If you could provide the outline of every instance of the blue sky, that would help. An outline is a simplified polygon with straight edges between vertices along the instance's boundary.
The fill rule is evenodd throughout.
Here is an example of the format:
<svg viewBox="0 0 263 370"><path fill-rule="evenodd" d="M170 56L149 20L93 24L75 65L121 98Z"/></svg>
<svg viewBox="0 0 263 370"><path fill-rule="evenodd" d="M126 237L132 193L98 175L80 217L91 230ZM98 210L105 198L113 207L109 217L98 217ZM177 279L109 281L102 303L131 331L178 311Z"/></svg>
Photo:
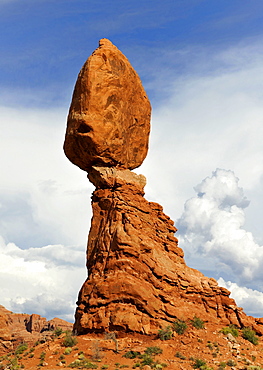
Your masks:
<svg viewBox="0 0 263 370"><path fill-rule="evenodd" d="M160 203L179 229L177 233L188 264L219 280L220 284L229 288L237 302L250 314L263 317L263 294L261 266L263 259L263 234L262 230L263 206L263 108L262 104L263 68L263 4L261 0L243 1L190 0L186 1L136 1L22 0L0 0L0 115L1 135L0 158L1 175L0 188L0 303L17 312L38 313L48 317L57 316L72 320L78 291L86 276L85 263L85 248L91 215L90 198L93 187L88 181L84 172L72 165L65 157L62 150L67 113L78 72L87 58L97 46L100 38L109 38L128 58L139 74L152 104L152 129L149 154L142 167L135 171L147 176L146 198Z"/></svg>

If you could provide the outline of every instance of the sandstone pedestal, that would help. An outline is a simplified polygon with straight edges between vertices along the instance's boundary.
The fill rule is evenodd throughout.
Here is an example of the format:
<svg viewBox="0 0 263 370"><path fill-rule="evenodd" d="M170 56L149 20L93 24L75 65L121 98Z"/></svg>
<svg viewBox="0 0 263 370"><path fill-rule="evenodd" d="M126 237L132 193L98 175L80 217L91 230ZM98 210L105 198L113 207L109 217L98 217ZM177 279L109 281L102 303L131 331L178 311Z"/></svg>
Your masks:
<svg viewBox="0 0 263 370"><path fill-rule="evenodd" d="M92 197L93 218L89 235L87 251L87 266L89 275L79 294L78 305L74 327L79 334L117 330L128 332L135 332L147 334L157 333L160 328L168 325L177 319L193 319L194 315L206 321L218 323L220 321L224 325L235 324L239 326L255 325L255 320L246 316L229 296L230 292L223 288L219 287L216 281L208 278L198 271L190 268L184 263L183 252L174 236L176 229L172 220L164 214L161 206L156 203L148 202L143 196L144 177L135 174L128 170L124 171L96 167L89 175L96 187Z"/></svg>

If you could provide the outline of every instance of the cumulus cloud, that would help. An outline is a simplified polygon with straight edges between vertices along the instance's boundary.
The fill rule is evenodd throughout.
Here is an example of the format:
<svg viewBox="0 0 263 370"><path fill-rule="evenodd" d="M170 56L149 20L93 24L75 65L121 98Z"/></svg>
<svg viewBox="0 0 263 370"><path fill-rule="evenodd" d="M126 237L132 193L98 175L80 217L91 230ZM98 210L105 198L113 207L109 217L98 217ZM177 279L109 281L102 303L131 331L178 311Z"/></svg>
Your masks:
<svg viewBox="0 0 263 370"><path fill-rule="evenodd" d="M243 190L239 185L239 179L235 176L234 172L229 170L217 169L211 176L206 178L198 185L194 188L196 192L196 196L186 201L184 211L181 217L178 221L178 225L180 236L180 243L186 249L189 256L200 255L204 260L204 265L206 257L213 259L219 270L224 271L238 282L260 286L259 280L262 279L263 248L257 244L251 232L244 230L245 216L244 209L248 206L249 202L245 196Z"/></svg>
<svg viewBox="0 0 263 370"><path fill-rule="evenodd" d="M261 236L260 218L255 217L256 212L263 208L263 189L262 185L263 173L263 154L262 145L263 127L262 123L263 111L262 102L263 66L263 53L261 40L249 40L249 42L220 50L216 49L208 51L204 48L195 47L180 51L175 47L164 50L158 55L165 55L165 60L170 65L165 68L159 66L157 79L152 81L152 85L156 91L165 89L165 99L161 99L160 94L153 110L152 129L149 154L143 166L142 172L146 174L148 181L146 193L149 198L159 202L164 206L167 213L175 219L179 218L182 212L185 201L192 196L192 187L216 168L225 168L233 170L238 176L251 200L250 213L254 214L253 221L250 225L257 237Z"/></svg>
<svg viewBox="0 0 263 370"><path fill-rule="evenodd" d="M0 150L1 183L0 190L0 233L7 241L15 243L24 248L32 246L42 246L46 244L85 244L89 227L90 217L90 197L93 187L89 182L84 171L82 171L68 161L63 152L63 144L66 120L65 113L62 109L29 109L0 107L0 120L7 123L1 127L1 136L2 140Z"/></svg>
<svg viewBox="0 0 263 370"><path fill-rule="evenodd" d="M9 309L15 312L37 313L49 318L56 316L72 321L75 309L75 303L79 289L84 281L86 276L85 260L83 251L73 247L60 245L53 245L37 248L21 249L13 243L5 243L2 237L0 237L0 277L2 288L0 292L0 302Z"/></svg>
<svg viewBox="0 0 263 370"><path fill-rule="evenodd" d="M251 289L246 287L242 287L237 284L230 281L226 281L222 278L218 278L218 284L223 287L231 291L230 297L234 298L238 306L242 307L245 312L255 317L262 317L263 307L263 293L260 291Z"/></svg>

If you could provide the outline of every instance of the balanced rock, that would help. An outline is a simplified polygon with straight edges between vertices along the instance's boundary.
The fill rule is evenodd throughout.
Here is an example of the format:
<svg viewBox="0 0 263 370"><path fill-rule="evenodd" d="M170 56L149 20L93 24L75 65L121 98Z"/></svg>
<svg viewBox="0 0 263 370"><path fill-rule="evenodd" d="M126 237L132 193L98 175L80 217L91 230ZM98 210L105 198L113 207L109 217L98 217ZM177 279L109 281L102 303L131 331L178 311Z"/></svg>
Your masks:
<svg viewBox="0 0 263 370"><path fill-rule="evenodd" d="M148 151L148 141L150 129L150 121L151 107L145 91L137 74L125 56L108 39L101 39L98 47L90 56L80 71L75 87L69 113L64 148L65 153L68 159L85 171L89 171L92 166L112 166L129 169L133 169L141 165Z"/></svg>
<svg viewBox="0 0 263 370"><path fill-rule="evenodd" d="M187 266L184 260L184 254L174 235L176 229L172 220L164 214L162 208L159 204L147 201L144 196L145 177L129 171L141 164L147 153L149 129L150 105L138 76L120 51L107 40L102 39L99 47L87 61L81 71L77 81L69 114L65 145L65 151L70 160L88 172L89 179L96 187L92 197L93 214L87 249L87 259L88 277L80 290L75 317L74 330L79 334L94 332L121 331L148 334L157 334L159 329L167 326L177 319L192 319L196 316L211 323L222 325L234 324L239 327L250 326L263 335L263 319L256 319L246 315L229 296L231 292L217 285L216 280L206 277L200 272Z"/></svg>

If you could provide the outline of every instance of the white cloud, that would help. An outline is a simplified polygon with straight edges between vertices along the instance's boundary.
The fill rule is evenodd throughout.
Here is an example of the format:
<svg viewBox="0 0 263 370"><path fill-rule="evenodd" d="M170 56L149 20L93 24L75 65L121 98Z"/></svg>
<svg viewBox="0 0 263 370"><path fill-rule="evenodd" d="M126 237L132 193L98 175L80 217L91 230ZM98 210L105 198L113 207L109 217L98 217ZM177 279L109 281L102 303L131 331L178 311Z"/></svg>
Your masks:
<svg viewBox="0 0 263 370"><path fill-rule="evenodd" d="M72 321L75 310L75 303L79 289L84 281L86 276L85 259L83 251L77 249L73 247L58 245L51 245L39 248L32 248L24 250L18 247L13 243L6 244L0 236L0 278L2 288L0 292L0 302L9 309L15 312L37 313L50 319L55 316L59 316L67 320Z"/></svg>
<svg viewBox="0 0 263 370"><path fill-rule="evenodd" d="M261 266L263 262L263 248L256 243L252 234L244 229L245 217L244 208L248 206L248 201L244 195L243 190L238 183L238 179L232 171L217 169L211 176L206 178L198 185L194 188L198 195L186 201L184 211L178 223L181 246L187 250L189 255L198 254L203 257L204 262L206 257L212 258L214 262L219 264L221 271L225 271L234 277L234 281L261 286L260 282L262 278Z"/></svg>
<svg viewBox="0 0 263 370"><path fill-rule="evenodd" d="M262 317L263 307L263 292L259 291L237 285L237 284L230 281L226 281L222 278L218 278L218 284L223 287L231 291L230 297L234 298L238 306L242 307L246 313L251 315L255 317Z"/></svg>
<svg viewBox="0 0 263 370"><path fill-rule="evenodd" d="M43 109L20 109L0 107L1 135L2 140L0 150L1 183L0 188L0 211L1 217L0 232L6 239L26 248L50 243L75 244L86 244L90 220L90 195L93 187L86 178L86 174L68 161L63 152L63 144L66 121L64 110L55 109L47 111Z"/></svg>
<svg viewBox="0 0 263 370"><path fill-rule="evenodd" d="M146 190L147 197L161 203L164 207L166 212L174 219L180 218L185 201L193 195L192 186L217 168L224 168L233 170L238 176L251 201L249 224L257 239L262 237L260 218L255 215L263 208L263 151L262 147L263 127L262 89L263 81L263 50L261 40L255 41L249 39L249 43L240 45L220 51L201 49L197 47L185 51L180 54L176 48L171 48L163 55L170 61L169 68L163 68L159 66L157 78L154 85L155 89L165 90L167 99L162 99L153 112L152 129L149 155L142 167L141 172L147 176L148 184ZM182 74L178 76L178 70L182 70ZM177 66L183 65L181 69Z"/></svg>

